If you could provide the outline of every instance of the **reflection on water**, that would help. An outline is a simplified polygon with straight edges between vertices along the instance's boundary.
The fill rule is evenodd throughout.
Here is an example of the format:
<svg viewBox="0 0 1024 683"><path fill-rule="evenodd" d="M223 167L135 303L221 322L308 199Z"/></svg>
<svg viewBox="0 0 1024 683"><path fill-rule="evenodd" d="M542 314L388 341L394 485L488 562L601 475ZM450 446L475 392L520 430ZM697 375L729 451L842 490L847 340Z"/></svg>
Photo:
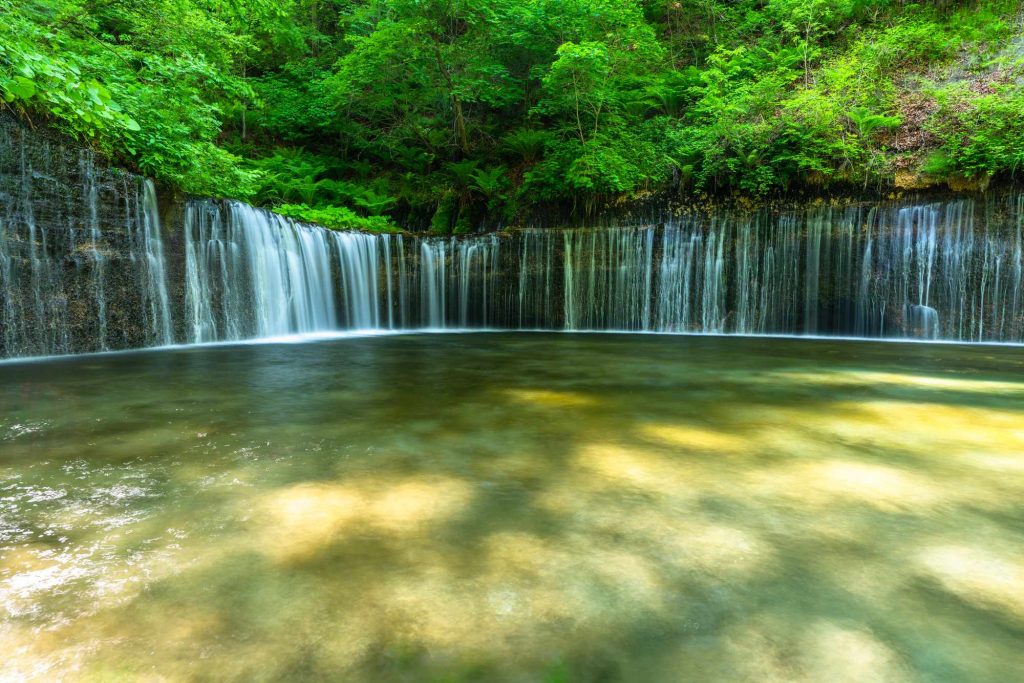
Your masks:
<svg viewBox="0 0 1024 683"><path fill-rule="evenodd" d="M1011 681L1024 671L1024 356L1020 349L761 339L487 334L350 339L305 345L214 347L0 366L0 680L691 681Z"/></svg>

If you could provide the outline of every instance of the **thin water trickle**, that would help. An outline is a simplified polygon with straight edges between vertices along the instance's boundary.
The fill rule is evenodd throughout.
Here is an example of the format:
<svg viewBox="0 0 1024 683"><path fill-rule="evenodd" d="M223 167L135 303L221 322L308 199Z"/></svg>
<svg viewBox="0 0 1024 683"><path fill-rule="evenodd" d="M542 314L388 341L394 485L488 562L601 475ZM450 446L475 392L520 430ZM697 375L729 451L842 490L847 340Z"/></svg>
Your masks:
<svg viewBox="0 0 1024 683"><path fill-rule="evenodd" d="M166 257L153 184L136 176L102 166L90 150L73 150L34 139L25 129L1 125L0 136L0 357L24 357L123 348L127 345L162 345L174 341Z"/></svg>
<svg viewBox="0 0 1024 683"><path fill-rule="evenodd" d="M148 178L143 184L142 211L134 225L141 226L136 239L142 242L140 251L144 256L144 266L140 272L143 309L146 321L147 341L153 346L166 346L174 342L170 308L163 240L155 187Z"/></svg>

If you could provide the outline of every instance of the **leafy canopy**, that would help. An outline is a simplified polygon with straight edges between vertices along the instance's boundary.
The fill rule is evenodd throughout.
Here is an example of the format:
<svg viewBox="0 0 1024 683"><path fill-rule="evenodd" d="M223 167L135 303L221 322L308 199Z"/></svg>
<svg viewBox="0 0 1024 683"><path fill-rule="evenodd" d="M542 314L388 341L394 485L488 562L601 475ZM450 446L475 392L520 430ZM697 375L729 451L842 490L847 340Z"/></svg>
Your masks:
<svg viewBox="0 0 1024 683"><path fill-rule="evenodd" d="M911 3L892 0L61 0L0 0L0 105L35 123L42 119L140 171L192 193L243 198L337 228L390 229L397 223L449 233L526 219L532 210L550 203L582 209L660 191L762 195L819 187L886 188L907 173L933 181L989 178L1014 172L1024 159L1024 61L1019 50L1019 5L1013 0Z"/></svg>

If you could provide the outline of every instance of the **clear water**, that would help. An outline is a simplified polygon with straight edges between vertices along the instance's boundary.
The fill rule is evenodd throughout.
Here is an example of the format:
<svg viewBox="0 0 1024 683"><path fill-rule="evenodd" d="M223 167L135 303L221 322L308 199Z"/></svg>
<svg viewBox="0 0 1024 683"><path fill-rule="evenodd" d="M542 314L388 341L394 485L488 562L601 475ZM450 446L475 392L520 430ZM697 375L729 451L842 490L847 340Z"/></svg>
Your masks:
<svg viewBox="0 0 1024 683"><path fill-rule="evenodd" d="M1012 681L1024 671L1024 356L1021 348L774 339L550 334L472 334L377 337L305 344L212 347L87 357L0 366L0 680L686 681Z"/></svg>

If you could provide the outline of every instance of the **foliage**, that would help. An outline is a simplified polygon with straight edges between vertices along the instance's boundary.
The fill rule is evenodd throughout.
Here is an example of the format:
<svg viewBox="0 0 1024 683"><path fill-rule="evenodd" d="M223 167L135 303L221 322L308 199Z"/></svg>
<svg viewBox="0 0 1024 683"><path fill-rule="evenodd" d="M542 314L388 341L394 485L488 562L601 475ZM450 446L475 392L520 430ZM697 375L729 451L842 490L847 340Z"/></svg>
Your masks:
<svg viewBox="0 0 1024 683"><path fill-rule="evenodd" d="M372 232L400 232L399 228L386 218L379 216L364 217L343 206L325 206L311 207L305 204L282 204L274 207L277 212L303 222L318 224L333 229L344 230L351 229Z"/></svg>
<svg viewBox="0 0 1024 683"><path fill-rule="evenodd" d="M24 114L47 116L58 127L132 163L139 170L192 192L247 197L253 193L253 175L241 167L239 158L218 145L225 102L249 99L252 88L230 70L235 57L245 49L245 38L237 33L236 27L194 0L158 0L149 4L120 0L98 5L74 0L0 0L0 92L6 105Z"/></svg>
<svg viewBox="0 0 1024 683"><path fill-rule="evenodd" d="M43 119L143 172L192 192L253 200L334 227L381 229L397 221L446 233L514 220L532 206L552 201L583 209L657 190L763 195L819 186L884 187L908 169L940 180L1012 174L1021 164L1024 120L1019 4L1014 0L915 3L887 0L188 0L0 0L0 104L33 121Z"/></svg>
<svg viewBox="0 0 1024 683"><path fill-rule="evenodd" d="M1024 166L1024 102L1024 89L1017 83L997 86L992 93L981 95L962 88L943 91L938 94L941 114L932 122L932 128L943 142L941 156L930 159L932 172L956 171L969 178L987 179L999 172L1007 170L1014 171Z"/></svg>

